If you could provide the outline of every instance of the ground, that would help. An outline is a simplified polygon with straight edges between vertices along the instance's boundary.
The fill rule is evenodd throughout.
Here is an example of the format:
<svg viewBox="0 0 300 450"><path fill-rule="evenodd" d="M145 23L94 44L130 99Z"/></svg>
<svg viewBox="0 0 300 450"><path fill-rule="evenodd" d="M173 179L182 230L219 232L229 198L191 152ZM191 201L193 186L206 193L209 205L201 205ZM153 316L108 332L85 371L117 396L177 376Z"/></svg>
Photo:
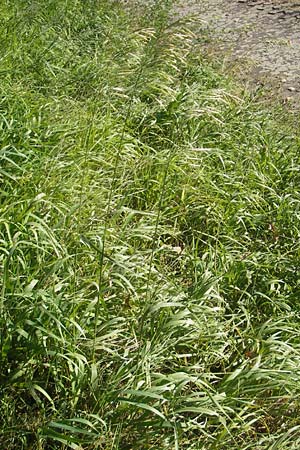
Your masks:
<svg viewBox="0 0 300 450"><path fill-rule="evenodd" d="M209 51L214 53L224 58L227 65L232 66L240 71L251 88L262 85L273 88L273 91L286 101L295 105L299 104L300 94L300 2L295 1L247 0L217 0L189 1L183 0L178 8L179 14L185 16L196 15L198 19L198 31L205 32L209 43Z"/></svg>

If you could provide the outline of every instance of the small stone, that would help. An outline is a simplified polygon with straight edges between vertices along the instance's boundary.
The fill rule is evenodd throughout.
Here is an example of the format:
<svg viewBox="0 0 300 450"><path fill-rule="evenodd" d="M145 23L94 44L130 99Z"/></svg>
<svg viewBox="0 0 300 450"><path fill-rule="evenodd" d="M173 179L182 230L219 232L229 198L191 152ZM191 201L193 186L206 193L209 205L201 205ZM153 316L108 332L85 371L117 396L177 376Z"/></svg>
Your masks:
<svg viewBox="0 0 300 450"><path fill-rule="evenodd" d="M288 86L288 90L291 92L295 92L296 91L295 87L290 86L289 88Z"/></svg>

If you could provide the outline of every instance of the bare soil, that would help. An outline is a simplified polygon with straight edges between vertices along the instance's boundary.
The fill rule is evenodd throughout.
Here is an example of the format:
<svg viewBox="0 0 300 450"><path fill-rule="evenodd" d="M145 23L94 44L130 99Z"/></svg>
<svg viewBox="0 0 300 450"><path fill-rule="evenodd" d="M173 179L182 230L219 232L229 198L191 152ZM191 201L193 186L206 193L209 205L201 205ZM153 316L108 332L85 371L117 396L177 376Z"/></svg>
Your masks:
<svg viewBox="0 0 300 450"><path fill-rule="evenodd" d="M300 0L182 0L177 9L176 15L187 16L192 15L197 17L196 35L199 31L199 38L206 34L207 38L203 45L212 53L222 56L227 65L235 66L251 89L261 85L271 88L273 94L294 106L300 106Z"/></svg>

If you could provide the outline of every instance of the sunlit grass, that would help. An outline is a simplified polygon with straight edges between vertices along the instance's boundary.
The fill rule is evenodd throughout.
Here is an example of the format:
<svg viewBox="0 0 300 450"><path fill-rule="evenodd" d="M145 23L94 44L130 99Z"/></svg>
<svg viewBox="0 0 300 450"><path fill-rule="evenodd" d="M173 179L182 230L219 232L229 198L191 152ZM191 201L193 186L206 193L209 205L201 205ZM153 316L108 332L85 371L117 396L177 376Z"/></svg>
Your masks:
<svg viewBox="0 0 300 450"><path fill-rule="evenodd" d="M0 64L1 164L0 268L1 272L1 424L0 447L7 449L229 449L298 449L300 444L299 401L300 324L299 317L299 134L278 111L263 111L258 101L236 87L203 58L195 37L184 22L170 25L167 15L172 2L158 2L139 18L125 12L117 2L39 0L28 6L26 2L5 0L0 6L1 34Z"/></svg>

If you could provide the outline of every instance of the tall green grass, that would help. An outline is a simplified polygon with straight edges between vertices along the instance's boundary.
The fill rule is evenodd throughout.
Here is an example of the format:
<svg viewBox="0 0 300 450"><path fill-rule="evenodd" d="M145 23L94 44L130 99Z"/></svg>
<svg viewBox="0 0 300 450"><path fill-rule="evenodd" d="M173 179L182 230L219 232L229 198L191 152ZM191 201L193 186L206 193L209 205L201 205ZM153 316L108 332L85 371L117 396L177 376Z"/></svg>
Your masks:
<svg viewBox="0 0 300 450"><path fill-rule="evenodd" d="M0 7L0 63L1 165L0 268L2 276L1 297L0 447L4 449L216 449L298 449L300 444L299 401L300 383L299 260L299 136L294 127L237 87L201 56L201 48L187 24L170 22L172 2L157 2L140 14L127 13L117 1L55 0L18 1L4 0Z"/></svg>

